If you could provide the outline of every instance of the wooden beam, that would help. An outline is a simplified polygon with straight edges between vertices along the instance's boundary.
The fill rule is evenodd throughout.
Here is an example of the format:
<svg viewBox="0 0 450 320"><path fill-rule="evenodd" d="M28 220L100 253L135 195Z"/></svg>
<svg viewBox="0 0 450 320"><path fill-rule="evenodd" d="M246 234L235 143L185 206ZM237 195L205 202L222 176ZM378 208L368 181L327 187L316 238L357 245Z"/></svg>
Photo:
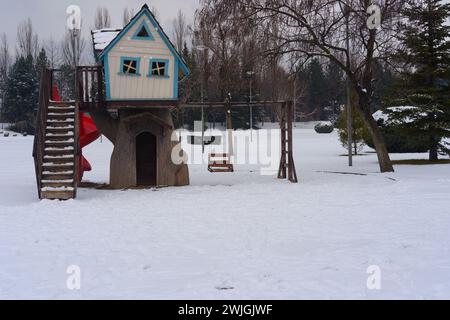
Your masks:
<svg viewBox="0 0 450 320"><path fill-rule="evenodd" d="M204 107L209 108L243 108L251 106L254 107L277 107L286 102L284 101L269 101L251 102L253 103L248 102L244 102L207 102L203 103L199 102L195 102L184 104L179 105L180 108L200 108Z"/></svg>
<svg viewBox="0 0 450 320"><path fill-rule="evenodd" d="M157 116L152 113L148 112L144 113L141 113L127 117L128 118L123 119L124 122L129 122L134 121L134 120L139 118L146 117L150 118L157 123L164 129L168 129L169 130L173 129L173 126L167 122L163 119Z"/></svg>
<svg viewBox="0 0 450 320"><path fill-rule="evenodd" d="M165 100L159 101L133 101L105 101L105 105L107 109L140 109L142 108L155 109L173 107L173 108L178 107L178 101L169 101Z"/></svg>

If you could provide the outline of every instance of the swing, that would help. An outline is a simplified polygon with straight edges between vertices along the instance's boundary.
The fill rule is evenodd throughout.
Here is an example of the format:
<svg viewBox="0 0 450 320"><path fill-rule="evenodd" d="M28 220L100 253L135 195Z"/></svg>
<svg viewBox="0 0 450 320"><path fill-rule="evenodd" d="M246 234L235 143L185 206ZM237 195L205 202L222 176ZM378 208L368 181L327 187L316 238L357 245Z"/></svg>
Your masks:
<svg viewBox="0 0 450 320"><path fill-rule="evenodd" d="M234 167L231 161L231 155L233 154L232 135L232 122L231 111L228 107L226 111L227 125L228 137L229 149L229 153L213 153L209 154L208 171L212 173L220 173L218 172L230 173L234 172Z"/></svg>
<svg viewBox="0 0 450 320"><path fill-rule="evenodd" d="M234 167L232 163L231 165L231 162L229 154L225 153L211 153L210 155L209 153L209 158L208 171L212 173L227 172L227 173L234 172Z"/></svg>

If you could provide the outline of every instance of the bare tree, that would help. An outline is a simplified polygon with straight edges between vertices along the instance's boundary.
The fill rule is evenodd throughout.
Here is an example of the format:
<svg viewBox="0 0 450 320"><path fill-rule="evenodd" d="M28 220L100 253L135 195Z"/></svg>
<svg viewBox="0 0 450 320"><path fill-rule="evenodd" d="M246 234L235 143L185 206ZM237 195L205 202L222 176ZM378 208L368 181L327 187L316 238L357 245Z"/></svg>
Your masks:
<svg viewBox="0 0 450 320"><path fill-rule="evenodd" d="M57 68L57 67L60 63L61 57L59 48L57 44L53 38L50 38L45 44L45 48L50 68L53 69Z"/></svg>
<svg viewBox="0 0 450 320"><path fill-rule="evenodd" d="M62 64L70 66L75 67L80 64L85 47L85 40L81 35L68 31L66 34L61 46Z"/></svg>
<svg viewBox="0 0 450 320"><path fill-rule="evenodd" d="M384 139L378 126L372 115L372 108L375 78L373 68L376 63L384 62L389 63L389 58L393 52L396 44L395 37L398 32L397 28L401 10L406 0L383 0L377 1L381 14L381 20L379 24L369 28L368 21L374 14L368 10L372 7L372 0L322 0L306 1L284 0L204 0L204 6L214 8L225 5L231 8L239 8L238 17L241 21L254 20L261 29L260 36L261 41L270 37L274 42L266 49L266 54L291 59L295 59L294 64L299 64L313 57L323 57L338 65L348 78L352 90L356 91L357 99L356 108L362 116L375 145L381 172L392 172L393 168ZM279 28L275 31L272 26L275 19Z"/></svg>
<svg viewBox="0 0 450 320"><path fill-rule="evenodd" d="M9 69L11 65L11 56L9 50L9 46L6 34L3 33L0 38L0 98L2 101L2 105L0 105L0 121L2 116L2 109L5 97L5 91L8 74Z"/></svg>
<svg viewBox="0 0 450 320"><path fill-rule="evenodd" d="M125 9L124 7L123 18L123 26L126 26L131 20L135 14L133 9L131 8L126 7Z"/></svg>
<svg viewBox="0 0 450 320"><path fill-rule="evenodd" d="M9 50L9 45L7 37L5 33L3 33L0 37L0 81L2 82L6 79L9 68L11 64L11 56Z"/></svg>
<svg viewBox="0 0 450 320"><path fill-rule="evenodd" d="M38 37L34 32L31 20L29 17L28 19L19 24L17 32L17 40L18 44L17 51L18 55L26 57L31 55L33 58L37 56L39 50Z"/></svg>
<svg viewBox="0 0 450 320"><path fill-rule="evenodd" d="M159 13L156 7L154 6L153 5L150 9L151 12L158 21L159 19Z"/></svg>
<svg viewBox="0 0 450 320"><path fill-rule="evenodd" d="M183 46L188 36L189 32L189 27L186 21L186 18L182 10L179 10L176 18L174 19L173 24L173 36L175 40L175 44L176 48L179 52L181 52L183 48Z"/></svg>
<svg viewBox="0 0 450 320"><path fill-rule="evenodd" d="M108 9L105 7L97 7L95 16L95 20L94 24L96 29L100 29L109 28L111 27L111 20Z"/></svg>

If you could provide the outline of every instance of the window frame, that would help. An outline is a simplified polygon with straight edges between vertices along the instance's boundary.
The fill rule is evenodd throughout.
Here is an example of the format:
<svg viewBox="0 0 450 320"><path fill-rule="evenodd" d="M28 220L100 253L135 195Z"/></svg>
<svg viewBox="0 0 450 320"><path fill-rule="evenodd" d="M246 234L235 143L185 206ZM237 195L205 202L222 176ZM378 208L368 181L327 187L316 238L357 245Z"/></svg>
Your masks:
<svg viewBox="0 0 450 320"><path fill-rule="evenodd" d="M136 30L132 38L133 40L150 41L154 41L155 39L148 25L145 20L139 25L139 26ZM140 29L145 28L148 34L148 37L144 37L138 36L138 33L142 30Z"/></svg>
<svg viewBox="0 0 450 320"><path fill-rule="evenodd" d="M119 75L130 76L140 77L141 75L140 70L140 66L141 58L139 57L121 57L120 59L120 66ZM136 74L124 72L123 70L124 64L126 60L135 61L136 61Z"/></svg>
<svg viewBox="0 0 450 320"><path fill-rule="evenodd" d="M169 67L170 63L169 59L153 58L152 57L149 61L149 71L147 75L148 77L153 78L164 78L166 79L170 78L169 73ZM165 75L155 75L151 72L153 72L153 63L164 63L165 65Z"/></svg>

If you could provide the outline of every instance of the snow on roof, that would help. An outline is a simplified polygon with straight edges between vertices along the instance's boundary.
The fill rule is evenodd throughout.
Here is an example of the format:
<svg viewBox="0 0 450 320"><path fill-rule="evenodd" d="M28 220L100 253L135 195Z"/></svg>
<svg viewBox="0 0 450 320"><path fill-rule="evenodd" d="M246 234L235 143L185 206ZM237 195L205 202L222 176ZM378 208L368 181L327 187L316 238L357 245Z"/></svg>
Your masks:
<svg viewBox="0 0 450 320"><path fill-rule="evenodd" d="M123 29L117 28L105 28L107 29L93 30L92 32L93 42L95 51L103 51L116 37L120 32Z"/></svg>

